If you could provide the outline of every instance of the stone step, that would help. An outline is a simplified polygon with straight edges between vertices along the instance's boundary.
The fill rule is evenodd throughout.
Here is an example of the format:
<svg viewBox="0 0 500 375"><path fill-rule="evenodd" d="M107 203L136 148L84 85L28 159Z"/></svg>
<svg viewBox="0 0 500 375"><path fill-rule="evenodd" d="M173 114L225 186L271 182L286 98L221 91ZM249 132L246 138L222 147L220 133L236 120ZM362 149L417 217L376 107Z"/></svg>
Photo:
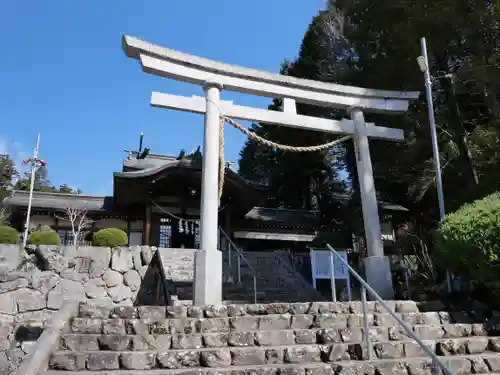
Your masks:
<svg viewBox="0 0 500 375"><path fill-rule="evenodd" d="M363 326L363 314L271 314L269 315L255 316L251 315L226 318L165 318L165 315L139 315L140 319L106 318L72 318L71 323L66 328L70 333L117 334L134 333L139 329L150 334L173 333L171 332L187 333L226 332L231 331L300 329L319 328L350 328ZM399 314L404 321L412 326L425 325L437 325L453 323L447 315L442 317L435 313L410 313L406 314ZM389 314L376 313L368 314L370 326L386 327L398 325ZM187 306L174 306L179 309ZM482 323L477 323L479 330Z"/></svg>
<svg viewBox="0 0 500 375"><path fill-rule="evenodd" d="M92 374L99 375L175 375L184 374L211 375L215 374L226 375L241 375L245 374L266 375L307 375L366 374L393 375L431 375L431 360L426 357L400 360L375 360L362 362L352 361L347 362L321 363L275 364L270 364L259 366L238 366L188 369L134 370L96 371ZM500 375L500 359L495 355L479 356L459 356L448 358L441 358L454 374L488 373L492 375ZM48 370L45 375L88 375L87 371L60 371Z"/></svg>
<svg viewBox="0 0 500 375"><path fill-rule="evenodd" d="M309 302L287 303L255 304L242 304L211 306L193 306L188 308L180 306L173 307L157 306L124 306L112 307L89 303L80 304L79 313L81 317L100 318L133 318L150 319L154 318L215 317L257 316L273 314L319 314L338 313L343 314L362 313L362 304L358 301L351 302ZM438 304L418 304L412 301L385 301L391 311L401 314L430 317L438 319L467 323L468 315L464 312L441 312L445 309ZM380 314L387 314L384 308L377 302L367 302L367 309L369 313Z"/></svg>
<svg viewBox="0 0 500 375"><path fill-rule="evenodd" d="M246 300L248 304L249 303L248 301L252 302L254 298L254 295L253 290L237 289L231 289L229 290L223 290L223 295L226 300ZM262 301L266 300L267 296L267 292L261 292L257 291L257 299L258 301Z"/></svg>
<svg viewBox="0 0 500 375"><path fill-rule="evenodd" d="M223 333L184 334L180 333L150 335L148 331L135 334L62 334L58 350L83 351L110 350L148 350L159 349L196 349L204 347L251 346L267 346L305 344L355 343L362 342L364 336L364 328L358 327L354 328L339 328L317 329L235 331ZM488 332L480 325L452 325L441 326L414 326L414 332L422 340L458 339L469 337L488 336ZM409 338L402 328L394 327L371 327L370 336L373 342L394 342L408 340Z"/></svg>
<svg viewBox="0 0 500 375"><path fill-rule="evenodd" d="M359 361L341 361L329 363L316 363L270 364L255 366L206 367L175 369L127 370L112 370L96 371L92 374L99 375L189 375L193 374L202 375L211 375L215 374L226 375L241 375L245 374L266 375L330 375L353 374L404 375L431 375L432 362L428 357L406 359ZM480 356L474 355L463 355L451 357L441 357L442 360L454 374L488 373L494 375L500 375L500 359L498 354L484 354ZM88 371L61 371L47 370L46 375L88 375Z"/></svg>
<svg viewBox="0 0 500 375"><path fill-rule="evenodd" d="M258 366L239 366L184 369L120 370L113 370L93 371L92 374L99 375L192 375L211 375L215 374L226 375L242 375L246 374L261 375L325 375L348 374L356 374L403 375L431 375L430 362L427 358L416 358L396 361L376 360L361 363L353 361L348 362L320 363L276 364L270 364ZM467 374L472 373L473 368L496 366L496 360L494 356L487 356L483 358L483 363L476 361L477 357L472 358L461 356L444 360L448 366L461 372L454 371L454 373ZM88 371L47 370L45 375L89 375ZM500 372L491 372L490 375L498 375Z"/></svg>
<svg viewBox="0 0 500 375"><path fill-rule="evenodd" d="M142 370L156 368L182 368L207 367L250 366L272 364L316 363L325 362L367 360L367 353L363 343L347 344L301 345L258 347L242 347L183 349L171 349L163 351L115 351L83 352L57 351L52 354L49 363L49 368L65 370L86 370L94 371L126 369L131 370ZM498 338L487 338L481 337L446 340L438 340L429 344L436 353L441 356L449 356L466 354L479 355L495 355L494 349L500 350ZM426 353L413 341L403 341L396 343L392 342L376 343L372 346L375 358L392 360L406 358L416 358L423 357Z"/></svg>

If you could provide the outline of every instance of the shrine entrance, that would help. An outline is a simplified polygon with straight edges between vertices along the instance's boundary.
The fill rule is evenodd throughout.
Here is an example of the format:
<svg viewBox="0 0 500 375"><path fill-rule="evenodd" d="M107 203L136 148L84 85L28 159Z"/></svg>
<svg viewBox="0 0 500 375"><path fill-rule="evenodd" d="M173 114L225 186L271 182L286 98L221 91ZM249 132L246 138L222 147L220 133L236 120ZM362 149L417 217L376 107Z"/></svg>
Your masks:
<svg viewBox="0 0 500 375"><path fill-rule="evenodd" d="M195 249L199 248L200 241L199 240L200 229L199 220L184 220L166 217L162 217L160 220L160 226L159 247L166 248L182 248Z"/></svg>
<svg viewBox="0 0 500 375"><path fill-rule="evenodd" d="M201 114L205 116L202 158L202 179L200 196L201 238L201 251L195 253L194 305L220 304L222 299L222 255L218 248L218 236L219 230L218 215L224 178L223 137L223 124L228 123L253 139L269 146L292 152L311 152L334 146L338 142L352 139L355 152L368 257L364 261L366 282L383 298L389 300L393 298L393 292L390 261L384 253L381 228L368 139L374 138L400 142L405 139L403 130L380 126L365 121L364 113L402 114L408 110L410 101L419 98L419 92L377 90L315 81L286 76L225 64L175 51L124 35L122 45L126 56L139 60L143 72L180 81L204 86L205 97L186 97L156 92L152 94L150 102L152 106ZM235 119L343 135L340 139L325 144L300 147L281 145L258 136L237 123ZM246 94L281 99L281 111L277 111L241 106L219 99L222 89ZM297 114L296 102L330 108L344 109L348 117L340 120Z"/></svg>
<svg viewBox="0 0 500 375"><path fill-rule="evenodd" d="M199 248L199 220L193 221L180 220L172 219L174 224L172 228L172 241L171 248Z"/></svg>

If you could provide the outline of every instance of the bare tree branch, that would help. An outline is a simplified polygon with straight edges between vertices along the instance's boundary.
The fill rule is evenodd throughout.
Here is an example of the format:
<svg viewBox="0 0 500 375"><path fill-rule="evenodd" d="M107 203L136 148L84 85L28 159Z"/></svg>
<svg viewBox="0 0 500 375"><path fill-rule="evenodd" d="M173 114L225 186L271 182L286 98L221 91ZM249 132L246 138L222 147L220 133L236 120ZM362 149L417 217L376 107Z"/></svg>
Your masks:
<svg viewBox="0 0 500 375"><path fill-rule="evenodd" d="M65 209L65 216L63 217L56 216L60 219L70 221L73 238L73 246L79 246L83 241L88 229L94 221L87 217L87 208L77 208L69 206L68 205Z"/></svg>

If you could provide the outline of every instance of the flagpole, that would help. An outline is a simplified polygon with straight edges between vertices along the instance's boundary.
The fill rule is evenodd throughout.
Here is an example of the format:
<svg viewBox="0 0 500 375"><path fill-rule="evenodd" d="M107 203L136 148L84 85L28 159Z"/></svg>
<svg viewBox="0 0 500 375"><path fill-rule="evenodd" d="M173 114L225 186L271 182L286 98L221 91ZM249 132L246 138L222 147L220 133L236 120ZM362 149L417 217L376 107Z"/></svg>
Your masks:
<svg viewBox="0 0 500 375"><path fill-rule="evenodd" d="M35 148L34 149L33 156L24 162L27 164L29 163L31 166L31 173L30 184L29 197L26 217L25 224L23 240L23 247L26 247L28 236L30 220L32 201L34 186L36 172L41 165L44 165L40 161L38 157L40 137L40 133L37 133L36 140Z"/></svg>

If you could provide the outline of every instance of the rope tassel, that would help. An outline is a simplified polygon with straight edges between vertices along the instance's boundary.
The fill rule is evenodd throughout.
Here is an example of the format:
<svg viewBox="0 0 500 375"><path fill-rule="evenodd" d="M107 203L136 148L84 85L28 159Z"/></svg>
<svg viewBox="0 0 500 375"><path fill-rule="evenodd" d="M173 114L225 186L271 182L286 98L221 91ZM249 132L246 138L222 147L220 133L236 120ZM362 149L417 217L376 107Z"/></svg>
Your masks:
<svg viewBox="0 0 500 375"><path fill-rule="evenodd" d="M315 152L325 150L337 145L353 137L352 135L345 136L333 141L328 142L324 144L312 146L291 146L282 144L268 140L251 131L248 130L234 120L221 114L219 124L220 129L219 142L219 205L222 196L224 184L225 171L224 148L224 125L226 122L255 141L271 148L278 149L284 151L300 153L305 152Z"/></svg>

